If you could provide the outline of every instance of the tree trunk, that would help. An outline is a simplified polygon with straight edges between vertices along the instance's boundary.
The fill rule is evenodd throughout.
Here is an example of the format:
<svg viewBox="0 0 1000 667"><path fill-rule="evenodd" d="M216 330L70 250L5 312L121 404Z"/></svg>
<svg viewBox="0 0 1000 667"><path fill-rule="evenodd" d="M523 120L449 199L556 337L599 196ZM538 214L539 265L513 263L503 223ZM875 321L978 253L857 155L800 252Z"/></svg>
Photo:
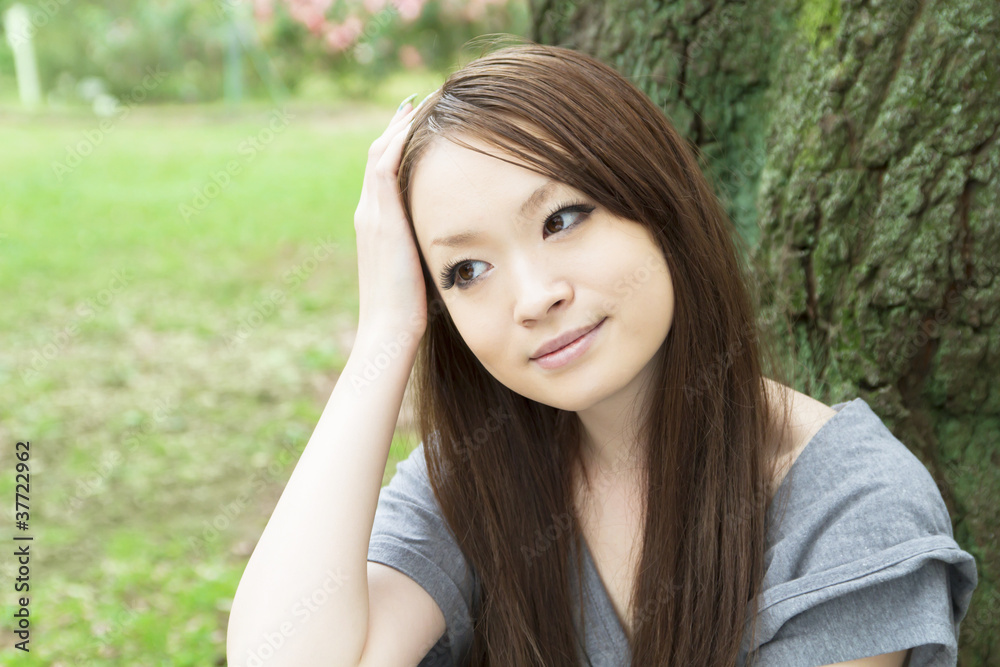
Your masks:
<svg viewBox="0 0 1000 667"><path fill-rule="evenodd" d="M692 144L739 232L749 241L760 290L762 323L792 351L797 388L829 404L862 396L933 474L952 516L956 541L976 558L980 581L961 629L959 665L987 665L1000 651L995 635L1000 612L997 528L1000 524L1000 439L999 328L1000 168L1000 3L962 0L711 2L700 0L678 2L533 0L533 40L584 51L615 67L645 91Z"/></svg>

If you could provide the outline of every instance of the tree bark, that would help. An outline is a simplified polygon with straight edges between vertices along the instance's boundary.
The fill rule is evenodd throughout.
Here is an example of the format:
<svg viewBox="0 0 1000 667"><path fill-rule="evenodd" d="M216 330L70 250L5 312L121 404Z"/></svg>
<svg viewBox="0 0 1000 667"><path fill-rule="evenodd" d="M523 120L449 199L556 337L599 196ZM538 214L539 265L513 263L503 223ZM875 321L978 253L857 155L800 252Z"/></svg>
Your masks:
<svg viewBox="0 0 1000 667"><path fill-rule="evenodd" d="M1000 524L1000 335L997 318L1000 301L1000 48L1000 3L965 0L710 2L532 0L533 40L588 52L626 75L658 104L692 145L739 232L748 240L759 292L762 323L791 352L797 389L829 404L861 396L931 472L951 513L956 541L977 559L980 580L961 628L959 666L988 665L1000 651L996 637L1000 608L997 528Z"/></svg>

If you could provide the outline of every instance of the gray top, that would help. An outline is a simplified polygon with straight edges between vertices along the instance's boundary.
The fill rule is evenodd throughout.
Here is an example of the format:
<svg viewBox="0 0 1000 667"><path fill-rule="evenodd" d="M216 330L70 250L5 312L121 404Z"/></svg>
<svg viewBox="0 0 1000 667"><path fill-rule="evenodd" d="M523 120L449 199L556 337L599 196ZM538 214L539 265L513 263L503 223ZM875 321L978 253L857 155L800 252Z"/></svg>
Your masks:
<svg viewBox="0 0 1000 667"><path fill-rule="evenodd" d="M913 648L909 667L956 666L958 632L978 580L975 559L954 541L951 520L936 483L924 465L890 431L862 398L830 406L838 411L811 439L781 483L777 494L789 497L781 523L774 525L777 501L769 508L764 587L756 644L760 646L760 664L776 667L811 667ZM478 583L442 516L428 481L421 443L398 467L393 478L380 492L367 559L386 564L411 577L435 599L446 618L447 630L418 667L464 667L472 640L471 611L478 600ZM629 665L630 653L625 634L584 541L586 603L586 654L581 653L581 666L618 667ZM744 665L750 637L745 634L738 666Z"/></svg>

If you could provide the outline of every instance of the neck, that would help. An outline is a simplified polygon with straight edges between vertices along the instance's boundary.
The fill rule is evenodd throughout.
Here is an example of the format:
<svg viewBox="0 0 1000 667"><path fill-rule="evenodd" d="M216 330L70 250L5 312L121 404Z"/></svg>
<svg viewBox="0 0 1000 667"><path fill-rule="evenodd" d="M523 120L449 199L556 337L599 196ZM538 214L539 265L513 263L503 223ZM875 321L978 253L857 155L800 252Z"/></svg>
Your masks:
<svg viewBox="0 0 1000 667"><path fill-rule="evenodd" d="M615 434L603 433L594 438L594 433L587 431L581 441L581 461L589 479L610 481L632 476L641 471L642 463L638 442L633 436L626 437L620 432Z"/></svg>
<svg viewBox="0 0 1000 667"><path fill-rule="evenodd" d="M648 413L644 408L649 392L649 383L653 370L654 359L650 362L626 385L597 403L576 413L581 425L581 461L590 480L601 479L611 480L640 473L645 457L639 434L639 416Z"/></svg>

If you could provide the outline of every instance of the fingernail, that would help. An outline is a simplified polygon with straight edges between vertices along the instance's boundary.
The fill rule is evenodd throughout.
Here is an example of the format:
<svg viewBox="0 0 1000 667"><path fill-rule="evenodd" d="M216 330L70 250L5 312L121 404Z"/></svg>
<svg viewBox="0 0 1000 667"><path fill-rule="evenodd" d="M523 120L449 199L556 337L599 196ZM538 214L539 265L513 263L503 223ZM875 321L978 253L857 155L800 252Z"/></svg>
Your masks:
<svg viewBox="0 0 1000 667"><path fill-rule="evenodd" d="M415 99L418 94L414 93L402 101L397 109L397 113L403 109L407 103L411 103Z"/></svg>
<svg viewBox="0 0 1000 667"><path fill-rule="evenodd" d="M415 108L419 109L427 100L428 99L433 95L435 91L425 96L425 97L421 102L417 104Z"/></svg>

